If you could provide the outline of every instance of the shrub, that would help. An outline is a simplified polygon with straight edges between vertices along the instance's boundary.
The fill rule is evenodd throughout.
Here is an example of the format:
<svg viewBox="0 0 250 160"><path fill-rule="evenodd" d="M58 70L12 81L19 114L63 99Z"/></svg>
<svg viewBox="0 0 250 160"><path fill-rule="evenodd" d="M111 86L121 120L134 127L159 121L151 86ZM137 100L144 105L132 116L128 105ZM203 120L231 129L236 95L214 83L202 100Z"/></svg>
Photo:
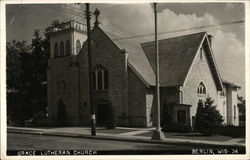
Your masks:
<svg viewBox="0 0 250 160"><path fill-rule="evenodd" d="M108 109L107 107L107 111L106 118L107 116L105 123L106 130L107 129L111 129L115 128L115 116L114 111L111 105L109 105Z"/></svg>
<svg viewBox="0 0 250 160"><path fill-rule="evenodd" d="M245 127L235 126L221 126L219 129L218 134L225 136L227 136L235 138L237 137L237 138L241 137L245 137Z"/></svg>
<svg viewBox="0 0 250 160"><path fill-rule="evenodd" d="M207 97L205 103L205 107L204 107L202 102L200 101L199 100L196 116L196 127L197 131L198 131L204 135L205 135L209 136L217 133L218 131L218 129L221 125L223 121L223 119L219 112L216 108L216 106L213 106L213 102L215 102L210 98L212 97Z"/></svg>

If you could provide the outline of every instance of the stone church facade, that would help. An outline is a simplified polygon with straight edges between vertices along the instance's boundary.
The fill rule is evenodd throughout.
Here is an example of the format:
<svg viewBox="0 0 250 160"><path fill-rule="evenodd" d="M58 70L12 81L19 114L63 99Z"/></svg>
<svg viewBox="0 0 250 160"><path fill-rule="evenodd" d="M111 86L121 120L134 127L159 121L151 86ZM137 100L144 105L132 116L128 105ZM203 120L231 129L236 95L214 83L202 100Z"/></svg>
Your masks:
<svg viewBox="0 0 250 160"><path fill-rule="evenodd" d="M105 115L108 108L112 108L115 115L116 126L144 127L153 127L155 120L155 83L154 42L138 43L128 39L124 40L118 40L110 33L104 32L97 22L91 31L92 62L93 66L92 70L93 80L93 96L94 106L96 110L96 119L97 125L102 125L107 117ZM204 101L207 96L212 97L218 109L224 118L224 125L238 125L237 91L240 87L229 81L222 80L215 62L211 46L211 37L204 32L160 40L159 45L160 67L161 119L163 124L170 120L174 123L180 123L194 126L195 116L199 100ZM76 21L69 21L53 29L50 34L51 56L48 63L47 77L48 83L48 113L51 124L75 125L86 126L90 124L90 116L88 59L87 46L85 42L87 38L86 33L86 26Z"/></svg>

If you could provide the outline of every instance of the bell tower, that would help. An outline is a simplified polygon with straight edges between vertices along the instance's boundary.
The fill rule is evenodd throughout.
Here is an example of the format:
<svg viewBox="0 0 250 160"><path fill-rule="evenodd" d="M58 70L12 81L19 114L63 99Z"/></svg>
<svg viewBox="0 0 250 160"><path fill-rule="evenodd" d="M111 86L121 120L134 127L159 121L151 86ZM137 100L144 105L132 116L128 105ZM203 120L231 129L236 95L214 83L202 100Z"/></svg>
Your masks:
<svg viewBox="0 0 250 160"><path fill-rule="evenodd" d="M80 78L78 61L77 56L81 50L82 46L87 39L87 30L86 25L83 24L74 20L69 21L61 23L60 25L54 27L48 32L50 37L50 59L48 60L47 77L47 87L48 109L48 115L51 124L59 124L63 125L72 124L79 124L79 119L80 115L79 109L80 101L79 97L80 91L79 85Z"/></svg>
<svg viewBox="0 0 250 160"><path fill-rule="evenodd" d="M87 30L86 25L77 21L73 20L70 21L61 23L61 24L57 26L52 28L49 32L50 36L50 51L51 55L50 58L52 59L80 54L79 53L83 45L87 38Z"/></svg>

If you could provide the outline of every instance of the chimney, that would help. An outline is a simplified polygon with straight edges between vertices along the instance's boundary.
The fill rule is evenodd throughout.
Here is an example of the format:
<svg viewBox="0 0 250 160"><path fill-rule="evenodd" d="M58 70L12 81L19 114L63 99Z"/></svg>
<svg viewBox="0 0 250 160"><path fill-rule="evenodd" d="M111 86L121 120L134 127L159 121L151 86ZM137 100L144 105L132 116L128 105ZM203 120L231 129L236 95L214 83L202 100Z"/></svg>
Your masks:
<svg viewBox="0 0 250 160"><path fill-rule="evenodd" d="M208 39L211 47L212 49L212 42L213 36L212 35L208 35Z"/></svg>

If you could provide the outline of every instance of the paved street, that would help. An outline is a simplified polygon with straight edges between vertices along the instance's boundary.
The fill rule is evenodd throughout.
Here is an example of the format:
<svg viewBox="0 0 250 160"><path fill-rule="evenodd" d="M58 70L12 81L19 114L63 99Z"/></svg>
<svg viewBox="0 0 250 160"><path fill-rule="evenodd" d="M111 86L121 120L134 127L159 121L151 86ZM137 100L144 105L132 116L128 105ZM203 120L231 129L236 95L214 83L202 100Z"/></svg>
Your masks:
<svg viewBox="0 0 250 160"><path fill-rule="evenodd" d="M47 149L54 150L111 150L115 151L119 150L142 151L148 150L149 151L155 150L159 151L160 150L165 151L163 150L169 151L184 150L191 151L192 147L190 145L189 147L179 146L160 144L151 144L147 143L129 142L120 141L104 140L95 139L79 138L61 137L53 136L33 135L29 134L22 134L8 133L7 146L7 150L49 150Z"/></svg>

